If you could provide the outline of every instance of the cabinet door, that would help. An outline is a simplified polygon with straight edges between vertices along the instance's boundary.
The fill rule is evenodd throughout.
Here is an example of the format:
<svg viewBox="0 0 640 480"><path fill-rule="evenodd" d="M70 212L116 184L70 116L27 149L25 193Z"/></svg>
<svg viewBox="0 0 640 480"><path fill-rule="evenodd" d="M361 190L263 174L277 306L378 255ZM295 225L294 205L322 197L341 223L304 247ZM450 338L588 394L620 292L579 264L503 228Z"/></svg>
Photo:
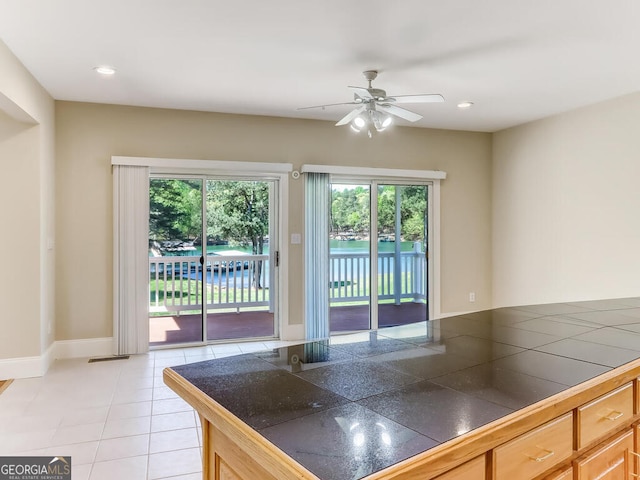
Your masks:
<svg viewBox="0 0 640 480"><path fill-rule="evenodd" d="M544 480L573 480L573 467L570 466L563 469L557 471L552 474L545 477Z"/></svg>
<svg viewBox="0 0 640 480"><path fill-rule="evenodd" d="M485 480L485 456L482 455L471 460L436 478L435 480Z"/></svg>
<svg viewBox="0 0 640 480"><path fill-rule="evenodd" d="M228 467L225 463L221 462L219 468L219 480L242 480L235 472Z"/></svg>
<svg viewBox="0 0 640 480"><path fill-rule="evenodd" d="M590 480L594 479L603 480L626 480L630 478L630 473L634 472L632 456L630 454L634 448L634 439L633 430L628 430L616 436L612 439L597 447L574 461L575 476L576 480Z"/></svg>
<svg viewBox="0 0 640 480"><path fill-rule="evenodd" d="M630 461L635 473L640 474L640 423L634 424L634 448L630 455ZM637 396L640 398L640 395Z"/></svg>

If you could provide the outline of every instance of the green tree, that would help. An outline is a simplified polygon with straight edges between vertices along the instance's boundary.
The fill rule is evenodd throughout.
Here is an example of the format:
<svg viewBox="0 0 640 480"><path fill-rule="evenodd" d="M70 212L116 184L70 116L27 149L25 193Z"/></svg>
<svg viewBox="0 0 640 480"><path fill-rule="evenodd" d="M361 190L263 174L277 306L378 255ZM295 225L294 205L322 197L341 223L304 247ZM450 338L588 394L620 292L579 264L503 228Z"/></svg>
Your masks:
<svg viewBox="0 0 640 480"><path fill-rule="evenodd" d="M333 189L332 194L331 217L331 226L333 231L340 232L352 231L358 233L369 232L369 222L370 198L369 189L361 186L356 186L355 188Z"/></svg>
<svg viewBox="0 0 640 480"><path fill-rule="evenodd" d="M426 214L427 210L427 199L426 194L427 190L426 186L404 186L401 193L402 199L401 213L402 219L402 235L407 241L424 240L427 218Z"/></svg>
<svg viewBox="0 0 640 480"><path fill-rule="evenodd" d="M201 185L199 181L191 180L165 179L154 179L150 180L149 188L150 206L149 230L150 238L157 241L172 240L193 240L201 234Z"/></svg>
<svg viewBox="0 0 640 480"><path fill-rule="evenodd" d="M251 181L209 181L207 187L207 236L227 239L233 245L251 245L253 254L263 254L265 240L269 233L269 184L265 182ZM257 262L254 272L254 282L260 287L259 279L261 278L262 262Z"/></svg>
<svg viewBox="0 0 640 480"><path fill-rule="evenodd" d="M394 231L395 227L395 187L391 186L380 186L378 192L378 220L379 230L384 233L390 233Z"/></svg>
<svg viewBox="0 0 640 480"><path fill-rule="evenodd" d="M207 192L207 236L212 237L218 237L228 239L231 244L242 245L251 245L253 254L262 254L264 250L264 242L269 233L269 190L267 182L247 181L209 181Z"/></svg>

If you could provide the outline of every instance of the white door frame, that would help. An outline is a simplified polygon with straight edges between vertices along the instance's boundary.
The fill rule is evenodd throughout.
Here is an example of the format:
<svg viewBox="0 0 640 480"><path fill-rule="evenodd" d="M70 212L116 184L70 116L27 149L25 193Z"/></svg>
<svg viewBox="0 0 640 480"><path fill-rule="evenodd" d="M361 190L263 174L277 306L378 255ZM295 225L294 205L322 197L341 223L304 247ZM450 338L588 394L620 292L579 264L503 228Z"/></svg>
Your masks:
<svg viewBox="0 0 640 480"><path fill-rule="evenodd" d="M429 319L440 318L440 282L433 281L440 278L440 253L439 246L440 224L440 179L427 180L418 178L391 177L387 178L377 176L373 178L368 175L338 174L331 174L330 183L361 185L368 185L370 189L370 237L374 236L374 227L377 232L377 209L378 189L378 185L397 185L401 186L422 185L427 187L427 251L429 255L427 263L427 299ZM375 304L376 308L370 308L370 329L378 329L378 293L376 288L370 288L370 306ZM373 279L377 279L378 267L378 262L370 261L371 286L375 285ZM373 259L378 257L378 246L376 241L370 241L370 258Z"/></svg>

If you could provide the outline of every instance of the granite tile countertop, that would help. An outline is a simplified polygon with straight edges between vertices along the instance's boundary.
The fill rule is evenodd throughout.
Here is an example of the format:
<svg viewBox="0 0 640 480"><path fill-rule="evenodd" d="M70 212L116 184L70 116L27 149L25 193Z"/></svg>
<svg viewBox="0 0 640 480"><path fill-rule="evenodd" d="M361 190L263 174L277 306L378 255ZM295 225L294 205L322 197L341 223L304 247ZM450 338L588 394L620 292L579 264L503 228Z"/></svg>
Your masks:
<svg viewBox="0 0 640 480"><path fill-rule="evenodd" d="M622 299L503 308L362 333L334 337L327 341L313 342L254 353L173 367L173 370L242 420L323 480L358 479L377 471L640 357L640 298Z"/></svg>

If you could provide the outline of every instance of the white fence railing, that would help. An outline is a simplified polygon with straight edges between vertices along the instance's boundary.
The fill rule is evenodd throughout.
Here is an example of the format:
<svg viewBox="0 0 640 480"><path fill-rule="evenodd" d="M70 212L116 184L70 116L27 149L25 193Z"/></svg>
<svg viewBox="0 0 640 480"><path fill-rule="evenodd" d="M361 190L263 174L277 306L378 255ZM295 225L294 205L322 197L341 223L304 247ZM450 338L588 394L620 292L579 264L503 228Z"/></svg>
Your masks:
<svg viewBox="0 0 640 480"><path fill-rule="evenodd" d="M390 253L378 253L378 299L382 300L393 299L398 303L407 298L417 301L426 300L426 259L424 253L416 252L402 252L399 257L399 265L396 265L396 254ZM331 304L368 300L370 296L370 284L371 280L369 264L370 257L368 253L357 254L343 253L330 255L329 277L330 281L330 300Z"/></svg>
<svg viewBox="0 0 640 480"><path fill-rule="evenodd" d="M269 255L225 255L208 260L206 270L200 265L200 256L177 256L149 257L150 312L177 312L202 309L202 296L202 282L205 278L206 309L238 309L246 307L270 306L269 285ZM426 262L424 254L419 252L402 252L396 266L396 255L392 253L379 253L378 258L378 298L383 300L392 299L399 303L404 299L425 300L426 286ZM369 300L371 288L370 257L369 253L343 253L330 255L329 290L330 302L334 304Z"/></svg>
<svg viewBox="0 0 640 480"><path fill-rule="evenodd" d="M269 255L225 255L207 261L206 269L201 265L199 256L179 256L149 257L150 312L198 310L202 308L202 283L204 278L205 284L206 309L223 309L249 307L269 306Z"/></svg>

